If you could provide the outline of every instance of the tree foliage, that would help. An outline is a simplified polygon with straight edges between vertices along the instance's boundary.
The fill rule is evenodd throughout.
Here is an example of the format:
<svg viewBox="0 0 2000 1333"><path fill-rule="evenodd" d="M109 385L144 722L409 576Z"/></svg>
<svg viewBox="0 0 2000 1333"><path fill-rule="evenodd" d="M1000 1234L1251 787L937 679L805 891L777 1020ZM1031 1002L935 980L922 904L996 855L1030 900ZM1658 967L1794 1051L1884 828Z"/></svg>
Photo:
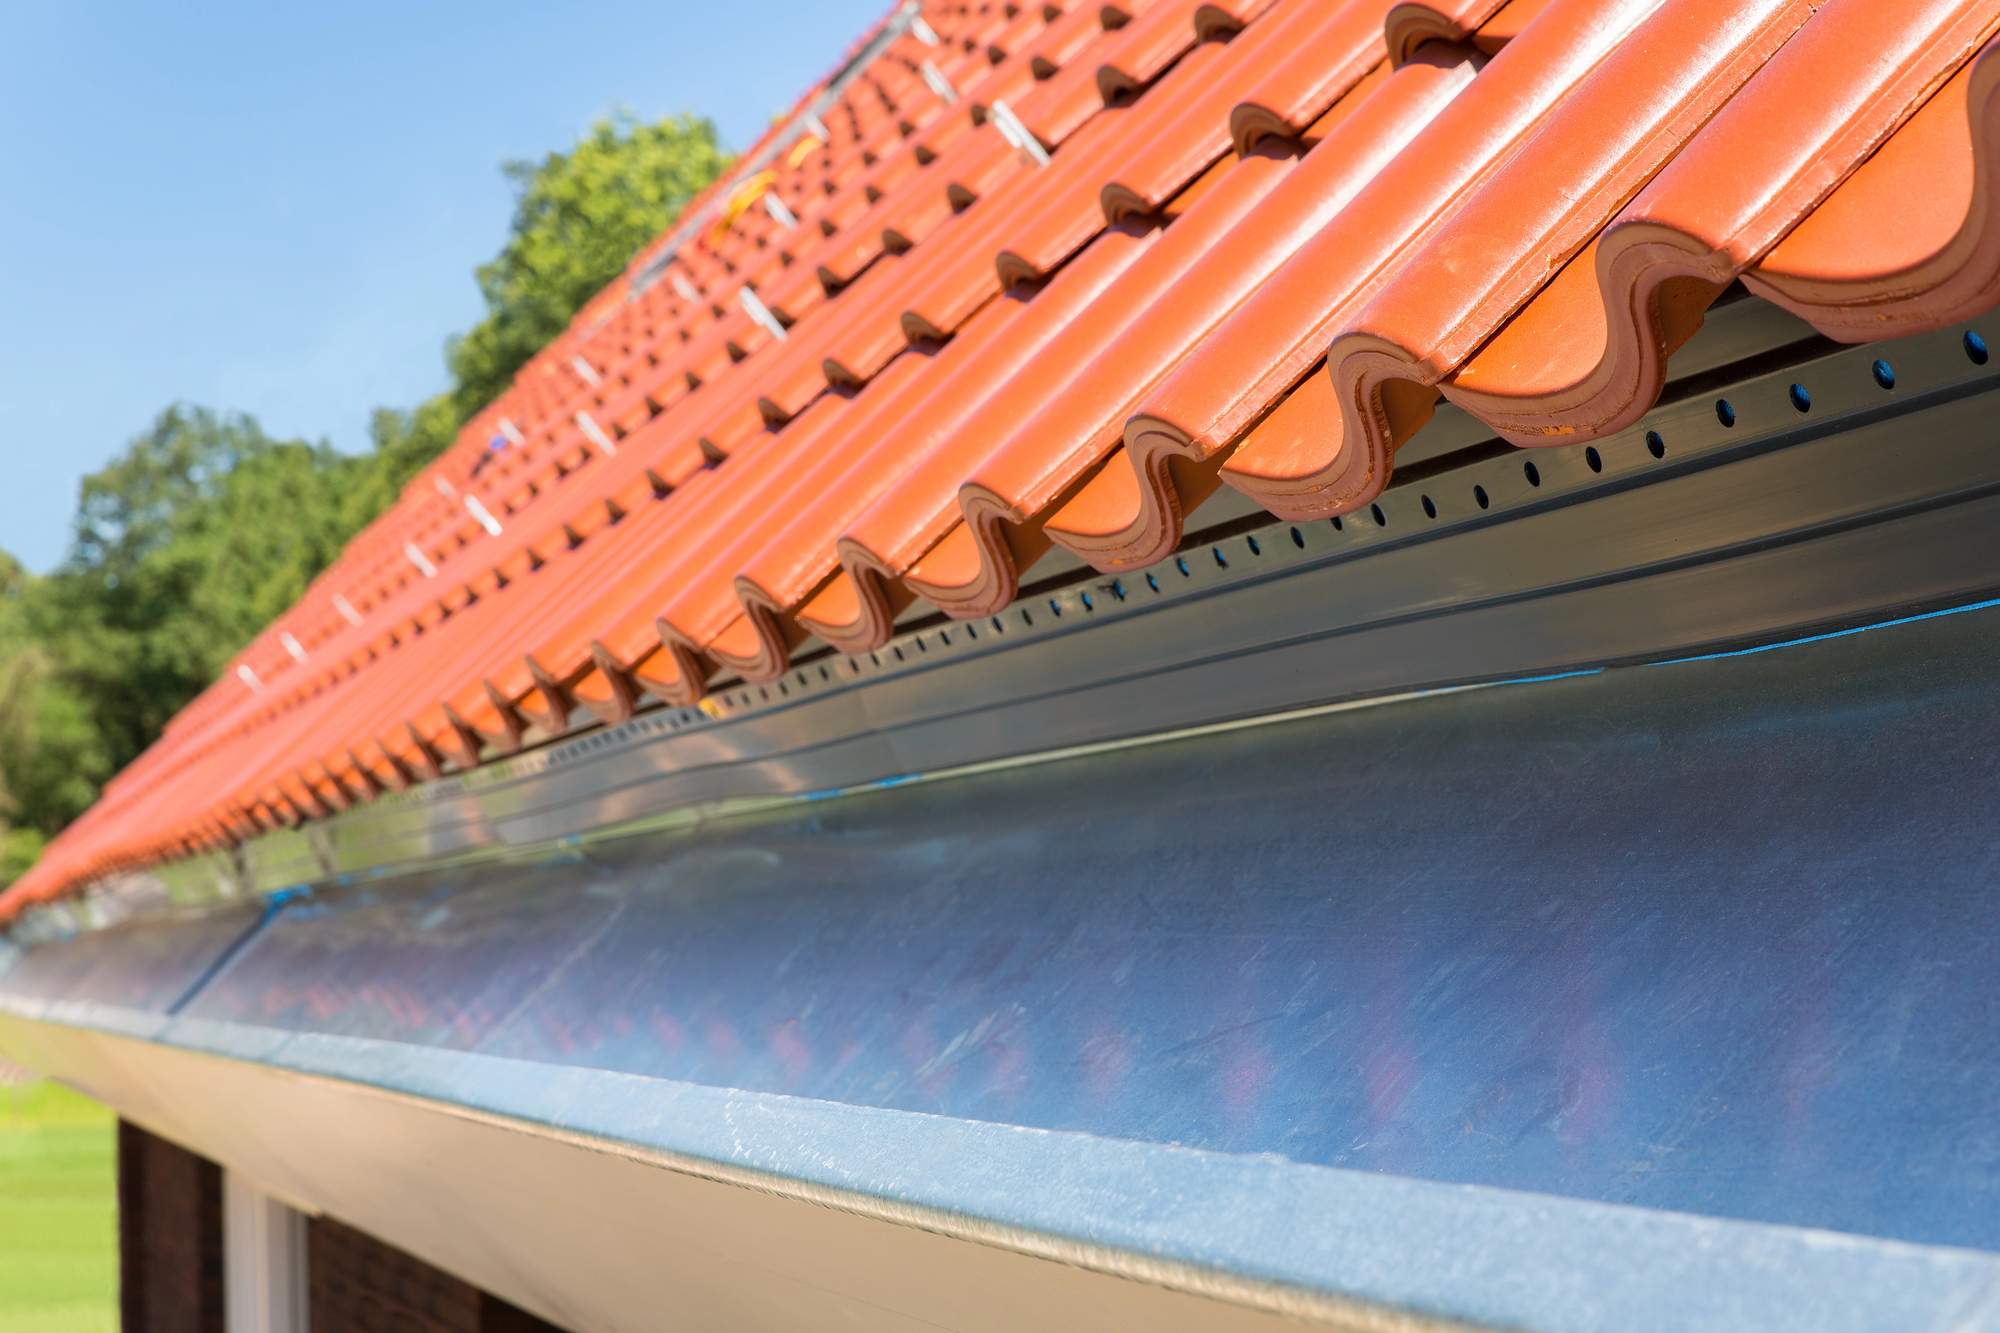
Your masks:
<svg viewBox="0 0 2000 1333"><path fill-rule="evenodd" d="M0 883L9 882L34 861L47 837L85 808L112 768L86 704L59 676L55 660L36 635L32 617L37 583L12 557L0 551Z"/></svg>
<svg viewBox="0 0 2000 1333"><path fill-rule="evenodd" d="M477 271L488 314L475 328L449 345L447 355L457 387L454 394L461 417L467 417L498 395L531 356L566 327L574 312L626 266L729 162L710 121L683 113L647 126L622 112L596 123L589 134L567 154L552 153L540 162L510 160L503 169L519 186L512 233L500 255Z"/></svg>
<svg viewBox="0 0 2000 1333"><path fill-rule="evenodd" d="M272 439L251 417L178 404L168 408L115 461L83 480L69 555L53 573L36 577L0 550L0 886L16 878L60 829L89 805L105 780L155 739L169 718L215 678L236 650L296 600L353 534L388 506L421 469L453 442L463 422L505 388L514 373L728 164L711 122L683 114L647 126L623 114L599 122L570 152L504 166L518 188L512 231L500 255L477 271L488 314L474 330L445 347L453 387L412 409L377 408L371 420L369 453L345 456L324 443Z"/></svg>
<svg viewBox="0 0 2000 1333"><path fill-rule="evenodd" d="M114 767L130 761L187 701L217 675L232 653L301 595L312 576L329 563L362 517L343 503L374 460L339 454L325 444L271 440L251 418L176 405L168 409L108 467L84 479L71 554L63 566L36 585L28 606L36 639L63 668L64 681L90 708Z"/></svg>

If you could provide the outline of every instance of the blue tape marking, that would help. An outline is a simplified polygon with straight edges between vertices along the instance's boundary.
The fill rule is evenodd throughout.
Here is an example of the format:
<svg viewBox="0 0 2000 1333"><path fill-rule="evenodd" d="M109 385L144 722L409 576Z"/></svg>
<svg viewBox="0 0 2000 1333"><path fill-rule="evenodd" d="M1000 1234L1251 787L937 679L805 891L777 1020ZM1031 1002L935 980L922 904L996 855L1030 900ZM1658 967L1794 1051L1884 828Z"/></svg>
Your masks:
<svg viewBox="0 0 2000 1333"><path fill-rule="evenodd" d="M1875 630L2000 606L2000 598L1930 612L1748 648L1659 661L1645 664L1655 666L1731 658L1859 634Z"/></svg>
<svg viewBox="0 0 2000 1333"><path fill-rule="evenodd" d="M293 901L311 897L310 885L296 884L275 891L265 898L263 910L255 921L234 941L190 982L184 990L166 1009L167 1015L177 1015L259 936L286 905Z"/></svg>

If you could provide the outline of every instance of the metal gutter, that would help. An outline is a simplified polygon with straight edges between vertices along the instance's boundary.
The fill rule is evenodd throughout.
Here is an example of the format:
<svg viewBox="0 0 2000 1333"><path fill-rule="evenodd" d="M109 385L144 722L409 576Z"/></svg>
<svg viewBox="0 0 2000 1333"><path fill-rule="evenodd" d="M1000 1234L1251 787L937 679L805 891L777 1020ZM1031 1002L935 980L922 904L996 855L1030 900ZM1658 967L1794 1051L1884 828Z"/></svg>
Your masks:
<svg viewBox="0 0 2000 1333"><path fill-rule="evenodd" d="M1185 729L822 796L721 802L695 816L353 882L322 881L308 899L165 911L15 949L0 964L0 1047L302 1205L331 1213L572 1329L631 1327L669 1305L716 1326L1134 1327L1250 1331L1293 1316L1350 1328L1990 1328L2000 1316L1994 1161L1965 1136L2000 1091L2000 1057L1983 1038L1993 1006L1990 810L2000 795L2000 605L1988 604L1712 655Z"/></svg>

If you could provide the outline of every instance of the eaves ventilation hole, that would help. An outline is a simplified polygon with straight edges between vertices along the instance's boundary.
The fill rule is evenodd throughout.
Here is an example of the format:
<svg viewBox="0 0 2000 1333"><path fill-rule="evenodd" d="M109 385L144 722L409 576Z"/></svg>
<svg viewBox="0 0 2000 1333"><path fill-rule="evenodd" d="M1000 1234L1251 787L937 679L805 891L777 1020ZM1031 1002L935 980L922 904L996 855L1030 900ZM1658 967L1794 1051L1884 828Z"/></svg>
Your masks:
<svg viewBox="0 0 2000 1333"><path fill-rule="evenodd" d="M1190 572L1184 557L1176 557L1175 563L1179 571L1184 577L1189 576Z"/></svg>
<svg viewBox="0 0 2000 1333"><path fill-rule="evenodd" d="M1344 525L1341 516L1333 516L1330 521L1333 528L1337 531L1343 531Z"/></svg>
<svg viewBox="0 0 2000 1333"><path fill-rule="evenodd" d="M1432 498L1424 494L1421 498L1422 507L1427 517L1434 520L1437 516L1436 506Z"/></svg>
<svg viewBox="0 0 2000 1333"><path fill-rule="evenodd" d="M1585 452L1585 461L1593 473L1601 473L1603 466L1602 458L1598 450L1593 446L1587 446Z"/></svg>
<svg viewBox="0 0 2000 1333"><path fill-rule="evenodd" d="M992 626L996 634L999 633L1004 633L1004 626L999 617L996 616L992 618Z"/></svg>
<svg viewBox="0 0 2000 1333"><path fill-rule="evenodd" d="M968 622L964 627L968 638L976 641L978 634L976 623Z"/></svg>
<svg viewBox="0 0 2000 1333"><path fill-rule="evenodd" d="M879 667L881 664L878 652L871 652L870 656L873 663Z"/></svg>
<svg viewBox="0 0 2000 1333"><path fill-rule="evenodd" d="M1024 625L1032 627L1032 620L1029 612L1024 608L1020 610L1020 615Z"/></svg>
<svg viewBox="0 0 2000 1333"><path fill-rule="evenodd" d="M1524 466L1524 476L1531 486L1539 487L1541 480L1538 468L1533 461L1525 461Z"/></svg>
<svg viewBox="0 0 2000 1333"><path fill-rule="evenodd" d="M1379 527L1386 527L1386 518L1379 504L1371 504L1370 508L1370 512L1376 525Z"/></svg>
<svg viewBox="0 0 2000 1333"><path fill-rule="evenodd" d="M1255 556L1261 556L1261 547L1254 536L1246 536L1246 541L1252 555Z"/></svg>
<svg viewBox="0 0 2000 1333"><path fill-rule="evenodd" d="M1646 436L1646 442L1648 450L1655 459L1663 459L1666 452L1666 447L1663 439L1657 432L1649 431Z"/></svg>
<svg viewBox="0 0 2000 1333"><path fill-rule="evenodd" d="M1151 590L1156 593L1160 590L1157 580L1153 574L1147 573L1145 577L1148 585Z"/></svg>
<svg viewBox="0 0 2000 1333"><path fill-rule="evenodd" d="M1727 428L1733 427L1736 422L1736 414L1732 405L1725 399L1718 399L1715 406L1716 416L1721 425Z"/></svg>
<svg viewBox="0 0 2000 1333"><path fill-rule="evenodd" d="M895 645L891 645L894 655L898 661L902 661L906 660L905 656L900 647Z"/></svg>
<svg viewBox="0 0 2000 1333"><path fill-rule="evenodd" d="M924 653L928 652L923 636L920 634L914 637L913 642L918 651Z"/></svg>
<svg viewBox="0 0 2000 1333"><path fill-rule="evenodd" d="M1094 610L1094 606L1090 597L1087 592L1080 593L1080 600L1083 607L1086 611L1090 611Z"/></svg>
<svg viewBox="0 0 2000 1333"><path fill-rule="evenodd" d="M1061 607L1056 599L1051 598L1048 603L1051 613L1058 618L1061 616Z"/></svg>
<svg viewBox="0 0 2000 1333"><path fill-rule="evenodd" d="M1212 547L1212 555L1216 565L1221 568L1227 568L1227 561L1219 547Z"/></svg>
<svg viewBox="0 0 2000 1333"><path fill-rule="evenodd" d="M1113 595L1121 602L1125 599L1126 595L1120 580L1114 579L1108 586Z"/></svg>
<svg viewBox="0 0 2000 1333"><path fill-rule="evenodd" d="M827 668L823 664L819 669L820 675L822 680L830 680L831 678Z"/></svg>
<svg viewBox="0 0 2000 1333"><path fill-rule="evenodd" d="M1305 545L1304 539L1300 529L1295 526L1290 528L1290 535L1296 547L1303 549Z"/></svg>
<svg viewBox="0 0 2000 1333"><path fill-rule="evenodd" d="M1481 510L1489 509L1490 499L1482 485L1474 485L1473 492L1475 501Z"/></svg>
<svg viewBox="0 0 2000 1333"><path fill-rule="evenodd" d="M1871 372L1873 377L1878 386L1885 390L1893 390L1896 381L1893 367L1885 360L1878 359L1872 363Z"/></svg>
<svg viewBox="0 0 2000 1333"><path fill-rule="evenodd" d="M1788 394L1789 400L1794 408L1801 413L1809 412L1811 405L1810 395L1803 385L1796 383L1789 385Z"/></svg>
<svg viewBox="0 0 2000 1333"><path fill-rule="evenodd" d="M1963 337L1963 347L1969 359L1975 364L1986 364L1989 354L1986 342L1979 333L1968 330Z"/></svg>

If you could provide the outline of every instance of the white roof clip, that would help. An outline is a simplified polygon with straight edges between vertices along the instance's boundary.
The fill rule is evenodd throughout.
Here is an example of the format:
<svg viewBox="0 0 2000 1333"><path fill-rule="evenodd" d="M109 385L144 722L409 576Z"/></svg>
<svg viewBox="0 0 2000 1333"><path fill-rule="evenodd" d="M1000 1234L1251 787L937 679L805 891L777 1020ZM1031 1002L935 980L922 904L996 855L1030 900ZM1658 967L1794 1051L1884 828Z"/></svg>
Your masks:
<svg viewBox="0 0 2000 1333"><path fill-rule="evenodd" d="M927 59L921 64L920 73L924 81L931 91L948 104L955 104L959 99L959 93L935 63Z"/></svg>
<svg viewBox="0 0 2000 1333"><path fill-rule="evenodd" d="M580 376L593 388L601 385L601 378L596 370L581 354L572 356L570 363Z"/></svg>
<svg viewBox="0 0 2000 1333"><path fill-rule="evenodd" d="M927 46L936 47L941 44L941 40L936 32L919 13L913 13L910 24L910 32Z"/></svg>
<svg viewBox="0 0 2000 1333"><path fill-rule="evenodd" d="M767 190L763 196L763 206L772 219L780 225L789 229L798 227L798 219L782 201L775 192Z"/></svg>
<svg viewBox="0 0 2000 1333"><path fill-rule="evenodd" d="M436 576L437 570L435 566L413 542L406 541L403 546L403 552L413 565L428 578Z"/></svg>
<svg viewBox="0 0 2000 1333"><path fill-rule="evenodd" d="M777 341L784 341L788 334L784 326L754 292L747 286L739 289L738 296L739 303L747 315Z"/></svg>
<svg viewBox="0 0 2000 1333"><path fill-rule="evenodd" d="M332 598L333 606L352 625L358 627L363 623L362 617L342 594L335 593Z"/></svg>
<svg viewBox="0 0 2000 1333"><path fill-rule="evenodd" d="M502 531L502 526L475 495L466 495L463 499L464 507L489 535L498 536Z"/></svg>
<svg viewBox="0 0 2000 1333"><path fill-rule="evenodd" d="M282 644L297 663L304 663L307 659L307 653L294 635L288 631L281 631L279 637Z"/></svg>
<svg viewBox="0 0 2000 1333"><path fill-rule="evenodd" d="M1003 100L995 99L989 109L989 118L1006 141L1037 166L1047 167L1052 158L1038 139Z"/></svg>
<svg viewBox="0 0 2000 1333"><path fill-rule="evenodd" d="M615 443L587 411L578 410L574 415L575 422L587 437L608 456L615 456L618 451Z"/></svg>

